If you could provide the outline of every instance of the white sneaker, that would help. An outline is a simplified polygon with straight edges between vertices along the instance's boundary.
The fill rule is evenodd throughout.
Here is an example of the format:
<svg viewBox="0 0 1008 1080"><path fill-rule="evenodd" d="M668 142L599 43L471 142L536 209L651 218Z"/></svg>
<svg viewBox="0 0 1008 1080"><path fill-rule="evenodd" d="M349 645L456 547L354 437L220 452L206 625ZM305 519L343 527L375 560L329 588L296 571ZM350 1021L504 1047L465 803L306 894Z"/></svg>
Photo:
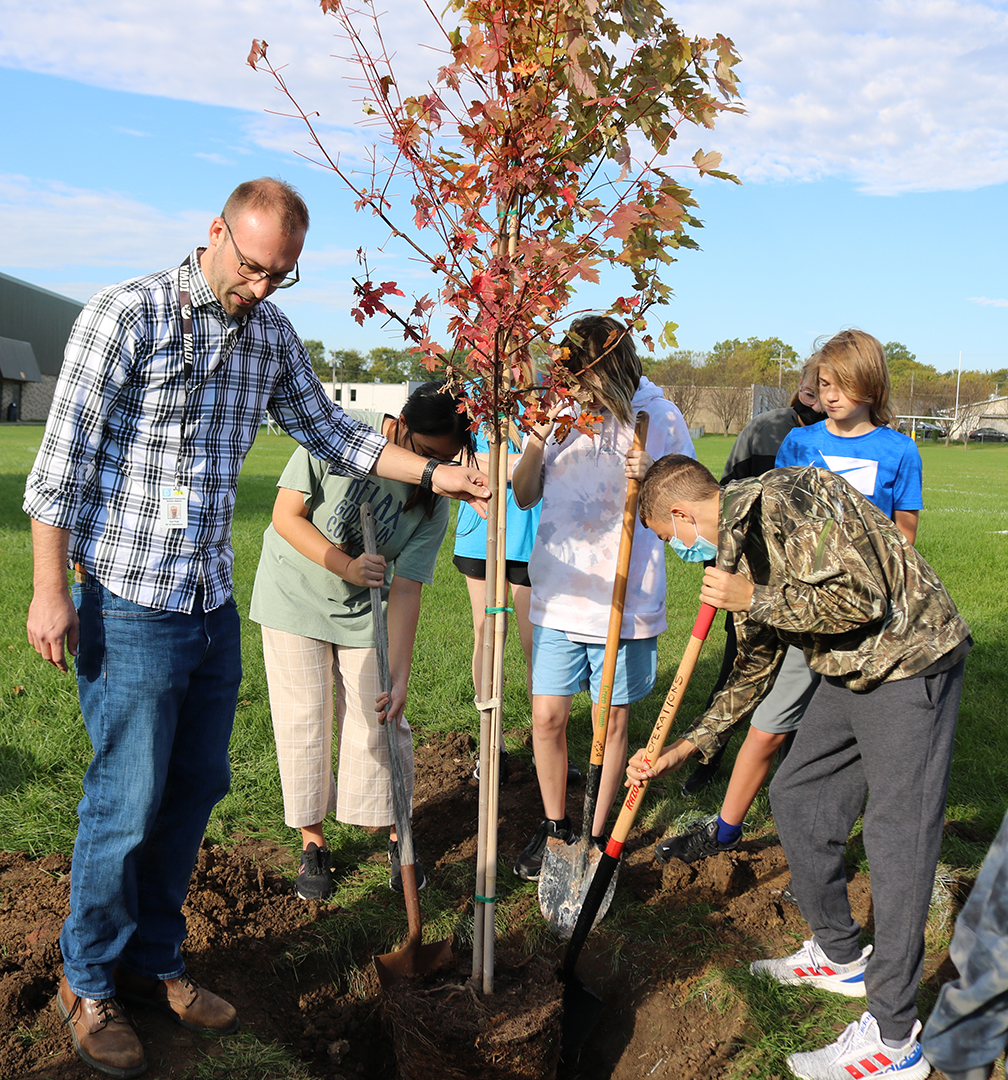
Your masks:
<svg viewBox="0 0 1008 1080"><path fill-rule="evenodd" d="M898 1049L889 1048L882 1041L877 1023L872 1013L865 1011L859 1022L851 1023L836 1042L819 1050L794 1054L788 1057L787 1065L799 1080L858 1080L888 1076L898 1077L902 1080L923 1080L931 1073L931 1066L924 1057L917 1037L921 1030L920 1022L916 1021L906 1044Z"/></svg>
<svg viewBox="0 0 1008 1080"><path fill-rule="evenodd" d="M750 965L751 974L768 977L788 985L807 985L853 997L865 997L864 972L873 947L869 945L865 947L857 961L849 964L838 964L831 962L815 941L806 940L799 952L784 958L754 961Z"/></svg>

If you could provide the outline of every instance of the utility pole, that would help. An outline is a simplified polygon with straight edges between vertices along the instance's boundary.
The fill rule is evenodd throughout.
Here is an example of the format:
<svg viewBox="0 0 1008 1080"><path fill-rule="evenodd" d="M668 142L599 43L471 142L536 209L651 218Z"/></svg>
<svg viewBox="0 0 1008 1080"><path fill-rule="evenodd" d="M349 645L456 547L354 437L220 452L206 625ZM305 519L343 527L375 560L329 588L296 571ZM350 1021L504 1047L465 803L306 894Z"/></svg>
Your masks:
<svg viewBox="0 0 1008 1080"><path fill-rule="evenodd" d="M955 407L955 415L953 428L954 432L958 430L958 418L961 376L962 354L960 349L959 356L959 361L957 381L957 387Z"/></svg>

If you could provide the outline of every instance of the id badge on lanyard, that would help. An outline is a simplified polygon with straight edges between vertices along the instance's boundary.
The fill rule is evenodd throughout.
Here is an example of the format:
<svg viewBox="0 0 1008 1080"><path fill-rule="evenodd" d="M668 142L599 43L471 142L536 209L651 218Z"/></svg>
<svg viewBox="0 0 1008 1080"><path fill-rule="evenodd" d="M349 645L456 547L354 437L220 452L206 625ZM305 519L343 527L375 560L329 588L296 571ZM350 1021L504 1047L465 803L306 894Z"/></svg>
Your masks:
<svg viewBox="0 0 1008 1080"><path fill-rule="evenodd" d="M160 490L160 518L162 526L169 530L178 529L184 529L188 527L188 506L189 488L181 485L163 486Z"/></svg>

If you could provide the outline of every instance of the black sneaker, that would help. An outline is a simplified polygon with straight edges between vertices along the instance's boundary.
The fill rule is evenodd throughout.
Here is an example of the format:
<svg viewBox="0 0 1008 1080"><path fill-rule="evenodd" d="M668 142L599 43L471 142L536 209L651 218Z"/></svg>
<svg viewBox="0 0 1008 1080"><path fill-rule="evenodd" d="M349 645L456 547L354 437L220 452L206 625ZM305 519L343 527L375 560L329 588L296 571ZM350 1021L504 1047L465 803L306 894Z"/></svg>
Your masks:
<svg viewBox="0 0 1008 1080"><path fill-rule="evenodd" d="M404 892L403 888L398 841L389 840L388 855L390 865L389 886L393 891ZM414 850L414 866L417 890L424 888L426 884L425 872L421 861Z"/></svg>
<svg viewBox="0 0 1008 1080"><path fill-rule="evenodd" d="M698 764L682 786L681 791L684 797L691 798L713 782L716 778L726 749L722 748L706 763Z"/></svg>
<svg viewBox="0 0 1008 1080"><path fill-rule="evenodd" d="M513 868L514 873L520 878L527 881L538 881L544 852L548 838L555 837L566 841L571 836L571 824L568 816L561 821L545 819L539 825L532 839L519 856Z"/></svg>
<svg viewBox="0 0 1008 1080"><path fill-rule="evenodd" d="M502 785L506 783L510 775L509 756L508 751L502 747L500 750L499 773L500 782ZM478 759L472 774L474 779L478 781L480 778L480 765Z"/></svg>
<svg viewBox="0 0 1008 1080"><path fill-rule="evenodd" d="M666 863L675 858L687 863L692 863L706 857L736 849L741 838L741 834L733 842L722 844L717 841L718 821L715 817L710 820L683 834L666 838L658 843L655 848L655 856L660 862Z"/></svg>
<svg viewBox="0 0 1008 1080"><path fill-rule="evenodd" d="M327 848L320 848L314 843L309 843L308 847L302 851L299 871L295 886L297 895L304 900L324 900L332 894L334 886L330 863L330 854Z"/></svg>

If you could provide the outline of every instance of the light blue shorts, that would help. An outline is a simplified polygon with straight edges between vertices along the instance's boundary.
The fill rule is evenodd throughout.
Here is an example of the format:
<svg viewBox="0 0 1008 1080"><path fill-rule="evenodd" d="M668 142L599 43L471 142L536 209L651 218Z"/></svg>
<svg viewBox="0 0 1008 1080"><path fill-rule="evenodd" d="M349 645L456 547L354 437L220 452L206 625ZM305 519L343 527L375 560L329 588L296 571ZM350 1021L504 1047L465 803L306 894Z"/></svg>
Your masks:
<svg viewBox="0 0 1008 1080"><path fill-rule="evenodd" d="M563 631L533 625L532 682L534 695L570 696L582 690L590 690L593 703L599 701L605 645L572 641ZM611 705L626 705L640 700L649 694L656 682L657 638L621 640L618 650Z"/></svg>

